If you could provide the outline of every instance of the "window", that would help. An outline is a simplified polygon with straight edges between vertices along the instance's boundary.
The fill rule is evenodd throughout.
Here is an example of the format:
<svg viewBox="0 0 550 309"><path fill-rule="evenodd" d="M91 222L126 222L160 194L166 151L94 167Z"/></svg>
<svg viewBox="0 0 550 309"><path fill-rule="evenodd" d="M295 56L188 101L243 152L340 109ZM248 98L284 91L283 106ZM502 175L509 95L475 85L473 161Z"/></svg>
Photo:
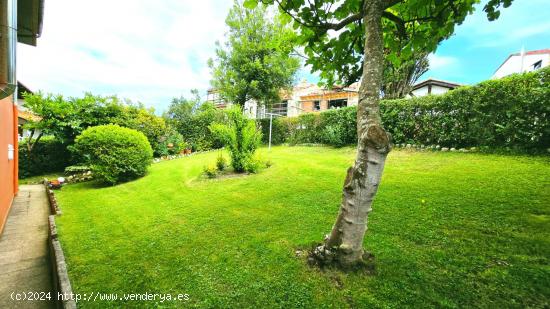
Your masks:
<svg viewBox="0 0 550 309"><path fill-rule="evenodd" d="M328 105L329 107L329 109L333 109L337 108L346 107L347 105L347 99L340 99L336 100L330 100Z"/></svg>
<svg viewBox="0 0 550 309"><path fill-rule="evenodd" d="M541 60L537 61L537 62L533 64L533 70L536 70L541 68L542 66L542 60Z"/></svg>
<svg viewBox="0 0 550 309"><path fill-rule="evenodd" d="M272 113L277 114L283 116L287 116L288 106L288 100L284 100L283 102L279 103L273 104L271 110Z"/></svg>
<svg viewBox="0 0 550 309"><path fill-rule="evenodd" d="M314 111L320 111L320 101L314 101L313 108Z"/></svg>

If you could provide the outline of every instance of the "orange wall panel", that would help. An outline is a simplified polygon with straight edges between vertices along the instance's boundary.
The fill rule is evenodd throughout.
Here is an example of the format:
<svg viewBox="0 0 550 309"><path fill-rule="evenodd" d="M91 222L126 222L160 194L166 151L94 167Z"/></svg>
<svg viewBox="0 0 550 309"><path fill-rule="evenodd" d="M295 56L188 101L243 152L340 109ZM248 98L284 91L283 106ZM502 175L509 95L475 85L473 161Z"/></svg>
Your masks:
<svg viewBox="0 0 550 309"><path fill-rule="evenodd" d="M302 102L302 108L304 111L309 112L313 111L313 103L312 101L308 101L306 102Z"/></svg>
<svg viewBox="0 0 550 309"><path fill-rule="evenodd" d="M16 164L16 160L8 160L8 144L12 144L16 148L16 123L14 123L15 116L14 111L14 107L11 96L10 97L0 100L0 232L2 231L17 187L17 180L15 177L17 171ZM17 150L15 150L15 154L17 154Z"/></svg>

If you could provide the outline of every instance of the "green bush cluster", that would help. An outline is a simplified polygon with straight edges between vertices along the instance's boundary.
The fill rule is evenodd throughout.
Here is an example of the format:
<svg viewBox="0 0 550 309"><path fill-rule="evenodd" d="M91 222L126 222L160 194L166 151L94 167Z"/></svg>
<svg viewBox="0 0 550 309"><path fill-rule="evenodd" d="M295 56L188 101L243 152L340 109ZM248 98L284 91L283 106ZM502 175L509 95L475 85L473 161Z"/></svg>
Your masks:
<svg viewBox="0 0 550 309"><path fill-rule="evenodd" d="M514 75L498 80L489 80L473 86L464 86L444 94L406 99L381 101L381 117L386 130L391 133L393 142L430 145L439 145L443 147L461 147L484 146L492 148L505 148L517 151L530 152L546 151L550 146L550 67L534 72ZM318 113L310 113L291 118L277 118L273 120L272 144L287 143L291 144L302 143L323 143L339 147L356 143L356 107L349 107ZM262 119L261 124L263 135L263 141L267 143L269 135L269 119Z"/></svg>
<svg viewBox="0 0 550 309"><path fill-rule="evenodd" d="M32 145L40 135L39 145L33 147L31 152L20 146L20 155L23 159L20 174L22 178L43 174L44 172L61 171L71 163L68 159L70 153L66 148L74 143L75 138L88 128L101 125L115 124L142 132L147 138L156 156L174 155L181 152L186 146L181 135L163 118L155 115L153 109L146 109L143 105L121 100L114 96L110 97L97 96L87 93L81 98L72 97L67 99L60 95L55 96L50 94L46 95L41 93L28 94L24 95L25 101L24 106L31 112L37 116L37 120L29 121L24 125L26 129L42 132L34 136L30 142ZM50 140L54 139L55 143L51 141L42 142L46 137ZM209 130L206 125L203 130ZM21 143L26 145L29 141Z"/></svg>
<svg viewBox="0 0 550 309"><path fill-rule="evenodd" d="M207 165L203 167L203 173L206 177L211 178L216 178L216 177L218 173L218 169L213 165Z"/></svg>
<svg viewBox="0 0 550 309"><path fill-rule="evenodd" d="M87 164L91 169L96 178L110 184L114 184L143 176L152 162L153 155L153 151L145 135L139 131L114 125L100 125L102 126L91 127L85 130L76 138L75 144L69 148L74 153L81 163Z"/></svg>
<svg viewBox="0 0 550 309"><path fill-rule="evenodd" d="M216 122L221 122L223 118L223 112L210 103L200 103L200 97L193 100L188 100L184 98L175 98L171 104L167 112L163 116L167 123L183 135L186 142L186 147L194 151L205 151L207 150L221 148L223 144L209 129L210 125Z"/></svg>
<svg viewBox="0 0 550 309"><path fill-rule="evenodd" d="M216 165L218 171L224 171L226 169L227 165L227 161L224 156L220 153L218 157L217 156Z"/></svg>
<svg viewBox="0 0 550 309"><path fill-rule="evenodd" d="M225 110L226 120L222 123L215 123L210 126L213 135L220 139L229 150L231 158L231 165L235 172L256 172L254 160L253 156L261 141L261 132L257 130L256 123L246 117L238 106Z"/></svg>
<svg viewBox="0 0 550 309"><path fill-rule="evenodd" d="M67 145L51 137L43 137L36 143L34 145L31 152L29 152L28 143L26 140L21 141L18 148L19 172L19 178L25 178L33 176L63 171L66 166L70 165L71 159L70 153L67 149Z"/></svg>
<svg viewBox="0 0 550 309"><path fill-rule="evenodd" d="M180 153L185 149L187 145L184 140L182 135L174 129L168 127L164 134L160 137L159 142L157 146L157 150L153 152L158 156L162 156L175 155Z"/></svg>
<svg viewBox="0 0 550 309"><path fill-rule="evenodd" d="M340 147L351 144L356 143L356 111L355 107L348 107L335 110L330 110L319 113L309 113L300 115L296 117L282 117L273 119L272 128L272 144L290 143L291 145L309 143L320 143ZM260 123L263 135L263 142L268 144L269 134L269 119L260 119Z"/></svg>

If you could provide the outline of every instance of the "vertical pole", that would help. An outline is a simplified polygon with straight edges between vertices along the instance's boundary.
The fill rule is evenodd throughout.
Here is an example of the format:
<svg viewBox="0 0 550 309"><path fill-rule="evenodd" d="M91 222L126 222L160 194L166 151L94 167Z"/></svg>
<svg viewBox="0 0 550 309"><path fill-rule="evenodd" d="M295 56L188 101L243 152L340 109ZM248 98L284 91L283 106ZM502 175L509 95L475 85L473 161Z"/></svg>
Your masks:
<svg viewBox="0 0 550 309"><path fill-rule="evenodd" d="M269 143L268 150L272 149L271 148L271 144L272 132L272 122L273 116L274 115L270 114L270 119L269 136Z"/></svg>

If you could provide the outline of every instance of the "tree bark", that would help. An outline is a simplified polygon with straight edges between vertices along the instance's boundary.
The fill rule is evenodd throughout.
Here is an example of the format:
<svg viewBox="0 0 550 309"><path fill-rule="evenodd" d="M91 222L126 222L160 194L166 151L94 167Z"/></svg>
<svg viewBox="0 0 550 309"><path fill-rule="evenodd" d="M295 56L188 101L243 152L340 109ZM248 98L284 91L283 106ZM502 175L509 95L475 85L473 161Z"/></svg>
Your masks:
<svg viewBox="0 0 550 309"><path fill-rule="evenodd" d="M359 90L359 101L357 109L357 124L358 140L356 160L353 166L348 169L343 189L342 200L338 216L330 234L326 239L324 245L316 248L314 254L320 263L336 263L342 266L347 267L362 263L364 254L363 245L364 236L367 229L367 218L369 213L380 182L386 158L391 148L389 135L382 126L379 108L380 92L383 74L383 43L381 19L384 8L382 0L365 1L365 16L363 20L366 32L362 81Z"/></svg>

